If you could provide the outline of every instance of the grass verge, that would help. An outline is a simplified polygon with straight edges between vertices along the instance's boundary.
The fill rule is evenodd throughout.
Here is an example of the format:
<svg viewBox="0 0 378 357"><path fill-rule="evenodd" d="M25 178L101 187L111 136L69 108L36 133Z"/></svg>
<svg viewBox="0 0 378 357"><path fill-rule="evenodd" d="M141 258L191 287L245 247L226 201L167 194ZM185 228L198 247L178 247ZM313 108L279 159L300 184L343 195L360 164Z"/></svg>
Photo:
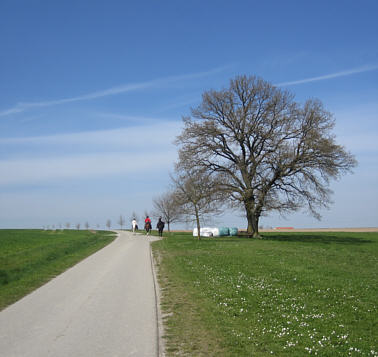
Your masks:
<svg viewBox="0 0 378 357"><path fill-rule="evenodd" d="M167 356L301 356L308 355L331 356L378 356L377 296L378 276L378 233L332 233L266 233L263 240L243 238L208 238L198 241L189 234L173 234L161 241L153 243L153 252L158 265L158 278L162 293L161 301L164 319Z"/></svg>
<svg viewBox="0 0 378 357"><path fill-rule="evenodd" d="M111 232L101 231L77 231L69 230L59 231L23 230L0 230L0 310L24 296L42 285L52 278L61 273L81 260L107 245L115 238L115 234Z"/></svg>

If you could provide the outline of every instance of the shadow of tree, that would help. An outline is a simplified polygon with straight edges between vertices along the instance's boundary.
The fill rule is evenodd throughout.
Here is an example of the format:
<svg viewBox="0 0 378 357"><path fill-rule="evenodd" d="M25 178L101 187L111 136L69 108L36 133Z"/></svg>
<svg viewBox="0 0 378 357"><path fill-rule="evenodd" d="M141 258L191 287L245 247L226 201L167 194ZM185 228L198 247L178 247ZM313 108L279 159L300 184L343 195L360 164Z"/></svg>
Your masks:
<svg viewBox="0 0 378 357"><path fill-rule="evenodd" d="M373 243L373 241L369 239L362 237L353 237L345 235L317 234L296 234L290 235L276 234L274 235L263 235L263 240L281 241L292 242L315 243L332 244L330 243L343 244L360 244Z"/></svg>
<svg viewBox="0 0 378 357"><path fill-rule="evenodd" d="M351 234L339 232L335 234L323 233L317 233L313 234L309 233L286 233L276 234L274 233L262 234L260 239L252 237L242 233L234 237L226 236L228 237L203 237L197 242L208 243L212 244L216 242L245 243L259 241L271 241L294 242L312 243L329 244L344 244L357 245L371 243L375 243L378 241L369 239L369 233L364 233L363 236L356 236L356 233Z"/></svg>
<svg viewBox="0 0 378 357"><path fill-rule="evenodd" d="M237 242L241 243L244 242L250 242L264 240L272 241L295 242L311 243L332 244L346 244L357 245L361 244L374 243L378 242L376 239L371 239L370 233L361 233L363 234L345 232L327 233L320 232L314 233L302 233L298 232L292 233L262 233L260 238L253 238L244 232L239 233L238 237L226 237L206 238L205 241ZM377 233L374 233L374 237L377 237Z"/></svg>

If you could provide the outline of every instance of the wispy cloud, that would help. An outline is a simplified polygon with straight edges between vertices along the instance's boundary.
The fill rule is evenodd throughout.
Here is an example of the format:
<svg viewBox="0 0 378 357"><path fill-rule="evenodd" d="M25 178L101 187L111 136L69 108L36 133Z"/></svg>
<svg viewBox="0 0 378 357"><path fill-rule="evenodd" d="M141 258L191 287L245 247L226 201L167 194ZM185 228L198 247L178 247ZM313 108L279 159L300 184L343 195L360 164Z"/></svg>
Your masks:
<svg viewBox="0 0 378 357"><path fill-rule="evenodd" d="M47 159L43 158L11 160L6 160L0 161L0 171L7 174L0 176L0 186L5 185L45 183L50 181L55 182L59 180L102 177L117 175L126 175L132 173L143 173L160 170L168 171L175 158L175 152L167 150L155 153L130 153L109 153L77 155L51 158Z"/></svg>
<svg viewBox="0 0 378 357"><path fill-rule="evenodd" d="M135 148L146 151L154 149L154 145L163 146L172 146L173 138L179 134L182 124L177 121L158 121L153 124L147 123L132 126L113 129L90 131L41 136L4 138L0 138L0 146L13 145L48 146L47 150L58 146L64 146L68 148L79 145L88 148L102 148L104 147L112 149L117 148Z"/></svg>
<svg viewBox="0 0 378 357"><path fill-rule="evenodd" d="M107 120L111 120L112 119L117 121L121 123L124 122L128 124L128 126L143 126L154 125L159 122L168 120L169 119L174 120L178 119L176 117L172 118L168 118L165 116L163 120L161 117L153 116L134 115L122 114L110 112L97 112L99 111L91 113L94 117L103 118Z"/></svg>
<svg viewBox="0 0 378 357"><path fill-rule="evenodd" d="M23 112L29 109L40 107L45 107L59 105L74 102L91 100L103 97L117 95L123 93L153 88L157 88L174 83L213 75L221 72L229 68L229 66L223 66L207 71L182 75L172 76L136 83L126 84L78 96L48 101L32 102L21 102L11 108L1 111L0 112L0 117L2 117L17 113Z"/></svg>
<svg viewBox="0 0 378 357"><path fill-rule="evenodd" d="M308 83L318 81L326 80L335 78L347 76L360 73L377 70L378 69L378 65L372 65L368 66L365 66L348 70L333 73L321 76L314 77L298 80L279 83L275 84L275 86L287 86Z"/></svg>
<svg viewBox="0 0 378 357"><path fill-rule="evenodd" d="M144 174L152 169L156 171L162 170L169 171L177 155L177 151L172 142L173 138L179 133L181 123L175 122L164 122L159 124L115 129L46 136L19 138L8 138L0 139L0 152L12 152L0 160L0 187L4 185L45 183L68 179L106 177L117 175L126 175L130 173Z"/></svg>
<svg viewBox="0 0 378 357"><path fill-rule="evenodd" d="M201 94L197 94L197 95L194 96L194 95L190 98L186 98L175 100L174 103L168 104L161 107L156 111L159 112L163 112L178 108L186 107L193 104L198 103L201 98Z"/></svg>

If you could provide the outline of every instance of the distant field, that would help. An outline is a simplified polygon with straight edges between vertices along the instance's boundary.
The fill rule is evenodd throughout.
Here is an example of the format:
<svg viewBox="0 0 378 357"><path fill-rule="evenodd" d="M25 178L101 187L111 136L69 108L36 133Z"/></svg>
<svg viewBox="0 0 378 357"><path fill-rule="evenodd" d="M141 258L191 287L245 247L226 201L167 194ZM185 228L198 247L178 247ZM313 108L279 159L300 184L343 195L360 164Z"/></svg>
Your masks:
<svg viewBox="0 0 378 357"><path fill-rule="evenodd" d="M78 262L108 244L115 238L115 234L111 232L99 231L80 231L68 230L60 231L24 230L0 230L0 310L19 299Z"/></svg>
<svg viewBox="0 0 378 357"><path fill-rule="evenodd" d="M330 356L378 356L378 315L377 310L378 298L378 233L313 232L303 233L276 233L265 233L262 240L243 238L208 238L198 241L187 233L175 233L161 241L153 243L154 256L158 263L162 305L166 329L167 356L302 356L307 355Z"/></svg>
<svg viewBox="0 0 378 357"><path fill-rule="evenodd" d="M365 232L378 232L378 227L361 227L329 228L295 228L295 227L292 229L262 229L259 231L264 232L279 232L277 231L283 232L281 231L290 232L358 232L356 233Z"/></svg>

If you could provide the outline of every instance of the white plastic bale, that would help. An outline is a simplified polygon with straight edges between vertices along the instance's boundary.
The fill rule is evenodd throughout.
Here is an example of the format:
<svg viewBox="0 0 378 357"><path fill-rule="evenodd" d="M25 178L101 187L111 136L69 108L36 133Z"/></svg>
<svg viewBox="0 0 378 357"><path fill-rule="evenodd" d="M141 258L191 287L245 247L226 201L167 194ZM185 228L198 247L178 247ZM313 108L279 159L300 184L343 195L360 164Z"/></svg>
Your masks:
<svg viewBox="0 0 378 357"><path fill-rule="evenodd" d="M202 227L204 228L200 228L200 236L209 237L213 236L214 237L218 237L219 235L219 230L218 228L206 227ZM198 232L197 228L194 228L193 231L193 236L198 236L197 232Z"/></svg>

